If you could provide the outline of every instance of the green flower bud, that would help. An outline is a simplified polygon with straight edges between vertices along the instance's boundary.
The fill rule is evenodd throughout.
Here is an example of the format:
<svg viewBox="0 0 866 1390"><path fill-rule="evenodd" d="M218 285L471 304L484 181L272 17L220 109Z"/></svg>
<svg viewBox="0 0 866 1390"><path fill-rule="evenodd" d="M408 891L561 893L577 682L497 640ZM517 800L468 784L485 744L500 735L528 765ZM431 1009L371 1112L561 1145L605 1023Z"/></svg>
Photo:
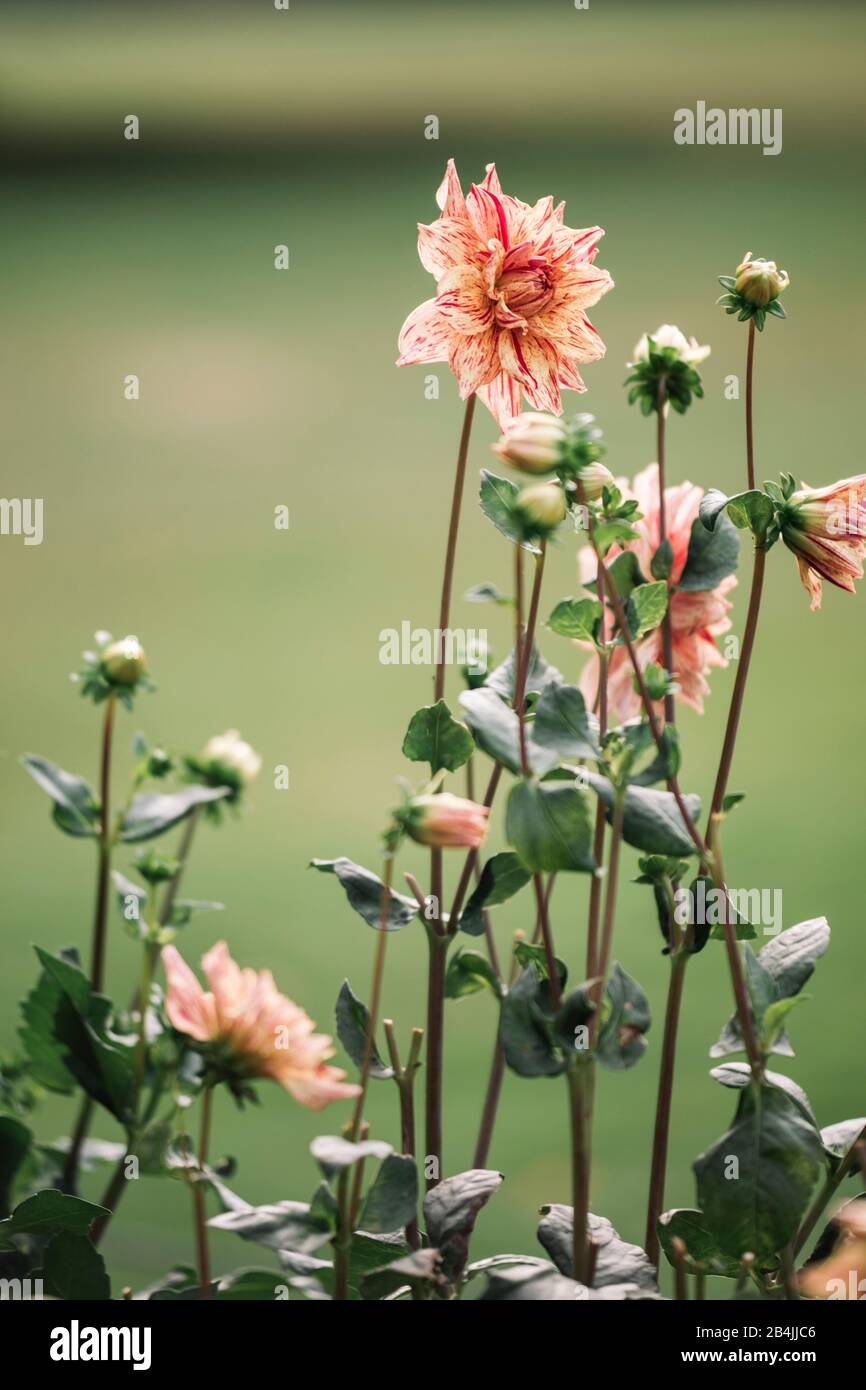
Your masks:
<svg viewBox="0 0 866 1390"><path fill-rule="evenodd" d="M614 484L614 478L611 472L600 462L595 462L584 466L576 473L576 479L578 486L578 500L593 502L600 499L605 488L611 488Z"/></svg>
<svg viewBox="0 0 866 1390"><path fill-rule="evenodd" d="M134 866L141 877L148 883L153 885L171 880L177 873L180 866L179 861L169 856L162 855L151 849L139 853L134 860Z"/></svg>
<svg viewBox="0 0 866 1390"><path fill-rule="evenodd" d="M137 637L130 635L112 643L101 653L101 664L103 673L107 680L117 685L126 686L133 686L145 675L147 667L145 653Z"/></svg>
<svg viewBox="0 0 866 1390"><path fill-rule="evenodd" d="M567 509L564 491L559 482L550 482L530 485L522 489L515 500L515 506L530 532L541 535L546 535L553 531L565 518Z"/></svg>
<svg viewBox="0 0 866 1390"><path fill-rule="evenodd" d="M790 282L787 273L778 269L775 262L762 259L752 259L751 253L747 253L742 263L736 268L735 291L749 303L762 308L775 299L787 288Z"/></svg>

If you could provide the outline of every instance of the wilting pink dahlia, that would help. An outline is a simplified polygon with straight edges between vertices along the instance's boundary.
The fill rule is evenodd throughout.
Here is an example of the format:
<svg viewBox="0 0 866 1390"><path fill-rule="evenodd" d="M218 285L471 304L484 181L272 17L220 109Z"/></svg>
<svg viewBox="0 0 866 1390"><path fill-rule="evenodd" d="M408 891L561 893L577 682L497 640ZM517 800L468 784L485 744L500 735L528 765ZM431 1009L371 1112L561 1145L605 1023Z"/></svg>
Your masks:
<svg viewBox="0 0 866 1390"><path fill-rule="evenodd" d="M866 475L858 475L816 490L805 485L789 497L780 512L781 534L785 543L795 556L801 580L810 596L812 612L821 607L823 578L849 592L854 592L854 581L864 577L863 558L866 553Z"/></svg>
<svg viewBox="0 0 866 1390"><path fill-rule="evenodd" d="M673 674L679 687L676 698L703 714L703 698L710 690L705 674L712 668L728 665L714 640L732 626L727 614L731 607L725 596L737 583L735 575L729 575L712 590L693 592L672 591L670 598ZM637 475L631 488L626 480L616 480L624 496L637 499L643 518L635 524L640 538L626 547L635 552L642 574L649 579L651 560L660 542L658 466L654 463ZM682 575L686 563L692 528L704 490L688 482L665 489L666 534L674 553L669 585L675 585ZM637 716L642 704L633 682L633 669L625 646L618 646L610 654L608 680L608 702L612 716L621 722ZM661 628L655 629L635 645L641 670L653 663L665 666ZM594 654L581 676L580 687L589 708L594 707L598 692L599 662ZM588 546L579 553L582 582L596 578L595 553ZM612 547L605 559L608 564L619 554L619 547Z"/></svg>
<svg viewBox="0 0 866 1390"><path fill-rule="evenodd" d="M606 348L584 312L614 285L609 273L593 266L602 228L575 230L563 225L564 203L555 207L550 195L531 206L503 193L493 164L487 166L486 178L465 197L452 159L436 196L441 213L437 221L419 227L419 254L423 265L437 280L437 294L410 313L400 333L398 365L446 361L456 376L463 400L477 391L501 427L520 410L522 392L536 409L561 413L560 387L585 390L577 365L603 358Z"/></svg>
<svg viewBox="0 0 866 1390"><path fill-rule="evenodd" d="M335 1053L329 1037L314 1033L314 1024L302 1009L277 991L271 972L238 967L224 942L218 942L202 959L202 967L212 992L205 992L174 946L166 946L161 953L167 977L166 1012L172 1026L201 1043L211 1043L227 1074L240 1079L273 1078L297 1100L311 1110L319 1110L331 1101L358 1096L360 1087L343 1083L346 1072L324 1064Z"/></svg>

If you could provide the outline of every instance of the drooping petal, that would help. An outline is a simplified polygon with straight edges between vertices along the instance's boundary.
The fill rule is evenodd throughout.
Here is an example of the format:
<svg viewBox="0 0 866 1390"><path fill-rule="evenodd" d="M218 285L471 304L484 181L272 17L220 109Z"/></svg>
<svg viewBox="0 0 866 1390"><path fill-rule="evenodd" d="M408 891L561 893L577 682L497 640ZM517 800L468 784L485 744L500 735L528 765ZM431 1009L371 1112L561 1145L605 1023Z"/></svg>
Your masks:
<svg viewBox="0 0 866 1390"><path fill-rule="evenodd" d="M168 945L162 949L162 959L166 974L167 986L165 1001L166 1013L173 1027L200 1042L207 1041L211 1036L208 1014L204 1002L204 992L194 974L174 946Z"/></svg>
<svg viewBox="0 0 866 1390"><path fill-rule="evenodd" d="M397 366L421 363L447 361L452 331L439 309L435 299L429 299L413 310L404 322L398 341L399 356Z"/></svg>

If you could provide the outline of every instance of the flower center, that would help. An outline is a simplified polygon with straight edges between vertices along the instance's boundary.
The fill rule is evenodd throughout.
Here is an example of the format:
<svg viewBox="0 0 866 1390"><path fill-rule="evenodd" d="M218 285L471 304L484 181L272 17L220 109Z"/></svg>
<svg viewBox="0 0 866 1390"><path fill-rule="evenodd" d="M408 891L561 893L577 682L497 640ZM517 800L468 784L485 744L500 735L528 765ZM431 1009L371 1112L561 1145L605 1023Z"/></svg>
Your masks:
<svg viewBox="0 0 866 1390"><path fill-rule="evenodd" d="M498 278L497 285L498 296L506 303L509 309L525 318L530 318L542 311L550 301L553 293L550 276L545 267L507 271Z"/></svg>

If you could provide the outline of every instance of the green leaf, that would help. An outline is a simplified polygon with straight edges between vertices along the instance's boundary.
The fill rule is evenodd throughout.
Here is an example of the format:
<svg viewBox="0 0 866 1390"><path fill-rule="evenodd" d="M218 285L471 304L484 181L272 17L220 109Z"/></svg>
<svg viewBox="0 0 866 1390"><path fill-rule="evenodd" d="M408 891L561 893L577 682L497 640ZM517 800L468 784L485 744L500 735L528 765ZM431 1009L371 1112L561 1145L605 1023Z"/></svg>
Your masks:
<svg viewBox="0 0 866 1390"><path fill-rule="evenodd" d="M365 1275L360 1282L361 1298L368 1301L377 1301L385 1299L401 1290L437 1291L444 1288L447 1282L441 1271L442 1258L439 1251L434 1249L423 1249L408 1254Z"/></svg>
<svg viewBox="0 0 866 1390"><path fill-rule="evenodd" d="M766 1008L761 1021L762 1025L760 1042L763 1050L769 1051L777 1041L784 1030L784 1022L789 1012L795 1007L808 1000L810 996L802 994L792 998L785 998L775 1001Z"/></svg>
<svg viewBox="0 0 866 1390"><path fill-rule="evenodd" d="M608 1010L598 1036L597 1049L598 1062L610 1070L622 1070L630 1068L643 1056L647 1046L645 1035L650 1026L651 1016L648 999L641 986L623 970L619 962L613 962L607 987Z"/></svg>
<svg viewBox="0 0 866 1390"><path fill-rule="evenodd" d="M499 477L488 470L482 468L481 473L480 502L481 510L503 536L533 553L539 553L538 547L524 540L520 529L515 519L514 507L519 491L518 487L509 480Z"/></svg>
<svg viewBox="0 0 866 1390"><path fill-rule="evenodd" d="M198 806L220 800L231 794L232 788L226 787L211 788L200 784L191 784L176 792L170 793L140 793L134 797L125 814L119 833L120 840L129 843L137 843L160 835L184 820Z"/></svg>
<svg viewBox="0 0 866 1390"><path fill-rule="evenodd" d="M840 1122L825 1127L820 1131L822 1143L832 1172L837 1170L842 1160L866 1127L866 1117L861 1117Z"/></svg>
<svg viewBox="0 0 866 1390"><path fill-rule="evenodd" d="M430 1245L441 1252L445 1271L451 1279L459 1279L467 1261L469 1245L478 1214L503 1182L503 1175L495 1170L473 1169L444 1179L429 1191L424 1198L423 1208L426 1231Z"/></svg>
<svg viewBox="0 0 866 1390"><path fill-rule="evenodd" d="M598 599L586 598L582 599L568 598L560 601L555 607L545 625L556 634L575 640L595 642L602 613L602 607Z"/></svg>
<svg viewBox="0 0 866 1390"><path fill-rule="evenodd" d="M370 871L343 857L332 860L318 859L311 860L311 866L321 872L335 875L345 892L350 905L370 927L378 930L380 925L383 887L382 880ZM387 931L394 931L404 927L418 915L419 909L415 900L397 893L392 889L390 894Z"/></svg>
<svg viewBox="0 0 866 1390"><path fill-rule="evenodd" d="M329 1196L329 1202L316 1197L312 1202L272 1202L264 1207L248 1207L239 1211L222 1212L220 1216L212 1216L207 1224L217 1230L224 1230L272 1250L291 1250L303 1255L311 1255L330 1239L336 1228L336 1216L333 1197L323 1182L320 1190Z"/></svg>
<svg viewBox="0 0 866 1390"><path fill-rule="evenodd" d="M548 782L522 781L513 786L508 799L506 817L506 837L527 869L533 872L581 871L594 872L597 867L592 852L593 820L587 795L569 782Z"/></svg>
<svg viewBox="0 0 866 1390"><path fill-rule="evenodd" d="M459 929L472 936L482 935L484 931L483 910L505 902L522 889L532 876L513 852L502 852L491 857L485 864L479 881L469 899L459 921Z"/></svg>
<svg viewBox="0 0 866 1390"><path fill-rule="evenodd" d="M518 776L521 769L518 716L489 685L474 690L463 692L459 699L467 722L479 747L492 758ZM527 760L531 769L540 775L554 767L559 759L556 753L538 746L531 738L531 724L527 722L525 730Z"/></svg>
<svg viewBox="0 0 866 1390"><path fill-rule="evenodd" d="M133 1095L133 1038L123 1039L111 1030L112 1004L103 996L94 994L86 977L79 967L61 955L54 956L36 946L36 953L44 969L52 976L61 991L52 1020L53 1036L63 1048L63 1062L91 1097L104 1106L124 1125L130 1120Z"/></svg>
<svg viewBox="0 0 866 1390"><path fill-rule="evenodd" d="M534 965L529 965L511 986L502 1003L499 1037L508 1066L522 1077L559 1076L564 1070L567 1063L554 1043L551 1022L544 1012L542 990L544 986Z"/></svg>
<svg viewBox="0 0 866 1390"><path fill-rule="evenodd" d="M733 1127L694 1162L700 1208L704 1211L708 1228L722 1252L738 1260L747 1252L753 1253L761 1265L772 1261L794 1237L820 1172L823 1154L819 1132L805 1117L799 1105L778 1087L748 1085L741 1090Z"/></svg>
<svg viewBox="0 0 866 1390"><path fill-rule="evenodd" d="M21 1042L31 1063L32 1075L39 1084L62 1094L70 1094L75 1084L75 1079L64 1061L65 1050L54 1034L54 1019L64 995L53 975L43 969L36 984L21 1004L23 1024L19 1031ZM77 954L73 951L60 952L73 965L78 966Z"/></svg>
<svg viewBox="0 0 866 1390"><path fill-rule="evenodd" d="M110 1300L111 1288L103 1258L84 1235L65 1230L53 1237L44 1251L44 1274L47 1282L61 1299L81 1301Z"/></svg>
<svg viewBox="0 0 866 1390"><path fill-rule="evenodd" d="M713 531L717 523L718 516L724 511L729 499L726 494L717 489L708 489L699 505L699 520L707 530Z"/></svg>
<svg viewBox="0 0 866 1390"><path fill-rule="evenodd" d="M626 606L626 617L631 637L636 640L658 626L662 621L667 610L668 598L668 587L665 581L643 584L633 590Z"/></svg>
<svg viewBox="0 0 866 1390"><path fill-rule="evenodd" d="M822 916L804 921L781 932L763 947L758 958L764 968L771 974L777 985L781 996L791 997L797 994L812 975L817 961L825 953L830 941L830 929L826 918Z"/></svg>
<svg viewBox="0 0 866 1390"><path fill-rule="evenodd" d="M508 1268L495 1269L489 1274L487 1286L479 1301L574 1301L600 1297L572 1279L562 1275L551 1265L526 1260L522 1263Z"/></svg>
<svg viewBox="0 0 866 1390"><path fill-rule="evenodd" d="M478 603L490 602L500 606L513 606L514 600L510 596L502 594L496 585L490 581L486 581L466 591L463 596L466 601Z"/></svg>
<svg viewBox="0 0 866 1390"><path fill-rule="evenodd" d="M679 1261L672 1246L675 1237L683 1241L687 1251L687 1268L692 1268L696 1264L702 1266L706 1273L736 1279L741 1275L740 1261L727 1255L719 1248L716 1238L708 1228L703 1212L695 1209L671 1209L658 1218L657 1229L660 1243L670 1264L675 1267Z"/></svg>
<svg viewBox="0 0 866 1390"><path fill-rule="evenodd" d="M827 948L830 938L830 928L824 916L802 922L780 933L764 946L757 955L745 944L742 948L747 984L756 1032L761 1033L767 1010L781 999L794 998L812 975L816 962ZM744 1048L738 1017L734 1013L728 1021L710 1054L714 1057L723 1056ZM786 1034L777 1030L772 1042L767 1048L769 1052L790 1056L795 1055Z"/></svg>
<svg viewBox="0 0 866 1390"><path fill-rule="evenodd" d="M0 1223L0 1248L10 1249L11 1237L25 1234L38 1236L57 1231L65 1231L82 1236L86 1235L94 1218L108 1214L106 1208L53 1189L46 1189L28 1198L17 1206L9 1217Z"/></svg>
<svg viewBox="0 0 866 1390"><path fill-rule="evenodd" d="M608 1219L589 1213L588 1218L588 1233L597 1249L593 1286L597 1288L629 1284L657 1293L656 1272L642 1248L623 1241ZM537 1229L538 1239L561 1273L569 1277L573 1268L573 1207L560 1204L549 1204L541 1207L542 1218Z"/></svg>
<svg viewBox="0 0 866 1390"><path fill-rule="evenodd" d="M699 518L692 525L686 564L676 586L681 592L702 592L715 589L720 582L736 570L738 562L740 545L737 530L726 514L717 519L714 531L708 531Z"/></svg>
<svg viewBox="0 0 866 1390"><path fill-rule="evenodd" d="M806 1092L794 1081L786 1075L771 1071L765 1071L763 1077L765 1085L781 1090L797 1105L806 1120L816 1127L817 1122ZM752 1079L751 1067L745 1063L728 1062L711 1070L710 1075L721 1084L732 1089L742 1089L750 1084Z"/></svg>
<svg viewBox="0 0 866 1390"><path fill-rule="evenodd" d="M22 765L40 788L50 796L54 803L54 818L59 827L67 833L77 837L95 837L99 832L99 804L95 793L85 780L66 771L39 755L25 754L20 759Z"/></svg>
<svg viewBox="0 0 866 1390"><path fill-rule="evenodd" d="M650 568L652 578L656 580L668 580L671 576L673 564L673 549L670 541L666 536L654 553L651 561Z"/></svg>
<svg viewBox="0 0 866 1390"><path fill-rule="evenodd" d="M549 977L545 948L541 943L535 944L522 940L516 940L514 944L514 957L523 969L530 965L534 965L540 982L546 981ZM556 957L557 972L562 986L567 978L567 968L560 958Z"/></svg>
<svg viewBox="0 0 866 1390"><path fill-rule="evenodd" d="M4 1115L0 1117L0 1212L4 1215L11 1210L11 1196L16 1174L30 1151L33 1136L28 1128L13 1116Z"/></svg>
<svg viewBox="0 0 866 1390"><path fill-rule="evenodd" d="M384 1141L372 1140L353 1142L339 1136L322 1135L315 1138L310 1145L310 1152L321 1169L325 1178L329 1181L337 1173L369 1157L384 1159L393 1152L392 1146Z"/></svg>
<svg viewBox="0 0 866 1390"><path fill-rule="evenodd" d="M440 699L436 704L421 708L412 716L402 746L402 752L409 760L429 763L433 774L444 768L450 772L457 770L466 763L474 751L474 742L467 727L453 718L444 700Z"/></svg>
<svg viewBox="0 0 866 1390"><path fill-rule="evenodd" d="M550 681L565 681L560 671L544 658L533 643L528 661L525 686L525 696L540 695ZM507 659L492 671L486 682L487 688L493 690L508 702L512 702L515 694L516 678L516 663L513 647Z"/></svg>
<svg viewBox="0 0 866 1390"><path fill-rule="evenodd" d="M624 550L606 567L606 584L613 582L621 599L624 603L636 588L646 583L636 553L631 550ZM620 538L631 541L635 538L632 527L622 528L627 534ZM584 586L593 593L597 590L597 580L592 580ZM603 528L596 528L595 537L598 542L599 533ZM619 528L619 523L614 523L614 528Z"/></svg>
<svg viewBox="0 0 866 1390"><path fill-rule="evenodd" d="M414 1156L391 1154L384 1159L374 1182L368 1191L360 1219L360 1227L365 1231L377 1234L395 1232L405 1227L416 1215L418 1188L416 1162Z"/></svg>
<svg viewBox="0 0 866 1390"><path fill-rule="evenodd" d="M688 833L673 794L666 791L630 785L625 794L623 826L623 836L627 843L645 852L680 857L690 856L696 852L694 843ZM614 790L609 780L597 774L586 772L587 781L606 807L610 822L614 803ZM683 799L692 821L697 824L701 813L701 798L694 794L685 794Z"/></svg>
<svg viewBox="0 0 866 1390"><path fill-rule="evenodd" d="M481 991L489 987L497 998L502 995L502 986L488 958L473 950L459 950L448 961L445 983L445 997L451 999L463 998Z"/></svg>
<svg viewBox="0 0 866 1390"><path fill-rule="evenodd" d="M535 708L531 729L531 740L533 744L558 755L558 759L597 759L600 755L596 735L579 688L562 683L551 681L544 689Z"/></svg>
<svg viewBox="0 0 866 1390"><path fill-rule="evenodd" d="M369 1023L369 1009L353 994L348 980L344 980L336 1000L336 1031L341 1045L359 1070L363 1068ZM372 1079L391 1079L394 1074L393 1069L383 1062L374 1042L370 1061L369 1074Z"/></svg>
<svg viewBox="0 0 866 1390"><path fill-rule="evenodd" d="M774 517L774 508L769 498L760 490L750 490L737 495L729 500L727 508L728 514L738 529L751 529L754 535L759 538L765 535Z"/></svg>

